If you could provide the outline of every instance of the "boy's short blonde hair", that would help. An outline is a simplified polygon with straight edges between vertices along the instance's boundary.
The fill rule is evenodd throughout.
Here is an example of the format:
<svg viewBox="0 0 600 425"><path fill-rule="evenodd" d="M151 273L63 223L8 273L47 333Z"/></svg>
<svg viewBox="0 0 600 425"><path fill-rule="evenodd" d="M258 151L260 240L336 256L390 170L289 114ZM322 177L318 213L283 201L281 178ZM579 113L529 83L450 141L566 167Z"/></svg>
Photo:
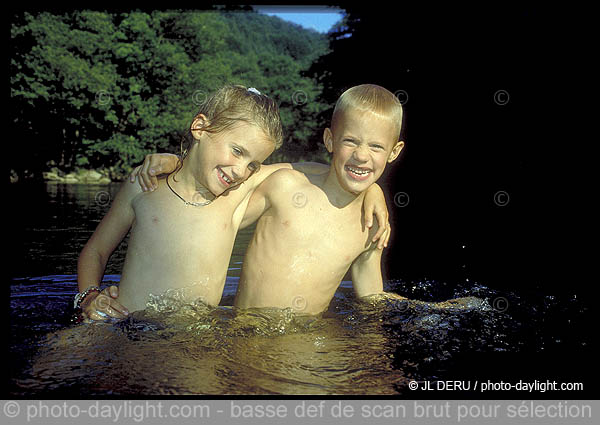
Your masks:
<svg viewBox="0 0 600 425"><path fill-rule="evenodd" d="M335 126L337 121L342 114L350 109L356 109L360 111L367 111L375 114L378 116L389 119L396 124L397 131L395 135L395 140L399 140L402 127L403 109L400 101L395 95L386 89L380 86L372 84L365 84L352 87L344 92L339 98L335 106L331 124L332 130Z"/></svg>

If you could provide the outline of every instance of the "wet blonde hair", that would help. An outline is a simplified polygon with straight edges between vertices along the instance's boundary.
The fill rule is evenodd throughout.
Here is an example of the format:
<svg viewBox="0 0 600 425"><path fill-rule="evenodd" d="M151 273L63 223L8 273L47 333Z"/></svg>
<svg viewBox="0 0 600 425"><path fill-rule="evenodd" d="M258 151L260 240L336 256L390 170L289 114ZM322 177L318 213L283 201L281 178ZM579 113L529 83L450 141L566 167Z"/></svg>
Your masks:
<svg viewBox="0 0 600 425"><path fill-rule="evenodd" d="M212 133L218 133L229 129L241 122L255 125L261 129L264 133L275 145L275 150L283 145L283 132L278 105L274 100L265 95L261 94L255 89L250 90L242 85L227 85L216 91L203 102L195 117L201 114L206 116L208 123L202 130ZM190 128L182 140L181 147L181 160L186 157L193 140Z"/></svg>
<svg viewBox="0 0 600 425"><path fill-rule="evenodd" d="M367 111L379 116L390 120L396 124L396 129L395 140L399 140L402 127L403 109L400 101L395 95L386 89L380 86L372 84L363 84L351 88L347 90L341 95L336 103L333 114L331 125L332 129L336 124L340 116L350 109L354 109L363 112Z"/></svg>

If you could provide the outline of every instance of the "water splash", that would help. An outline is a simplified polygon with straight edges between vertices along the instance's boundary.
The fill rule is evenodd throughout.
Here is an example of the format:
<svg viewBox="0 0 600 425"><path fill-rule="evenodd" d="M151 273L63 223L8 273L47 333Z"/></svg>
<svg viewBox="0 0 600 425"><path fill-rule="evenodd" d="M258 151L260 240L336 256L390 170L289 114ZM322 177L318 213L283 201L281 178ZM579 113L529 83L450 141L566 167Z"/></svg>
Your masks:
<svg viewBox="0 0 600 425"><path fill-rule="evenodd" d="M466 376L470 373L508 373L496 355L538 354L570 343L574 349L584 349L591 336L579 330L587 307L578 299L565 300L551 296L528 297L508 291L498 291L476 283L450 286L438 281L425 280L416 282L386 281L386 290L404 295L408 301L379 295L356 301L348 281L342 284L328 310L318 317L297 315L290 309L238 309L226 306L210 307L200 298L193 299L190 287L151 296L146 309L118 322L71 326L60 315L72 296L65 288L64 279L41 279L37 281L18 281L12 286L11 303L13 321L11 351L25 358L13 380L12 393L25 395L96 394L405 394L409 380L432 380ZM495 368L480 369L480 359L487 359ZM498 299L506 300L499 309Z"/></svg>

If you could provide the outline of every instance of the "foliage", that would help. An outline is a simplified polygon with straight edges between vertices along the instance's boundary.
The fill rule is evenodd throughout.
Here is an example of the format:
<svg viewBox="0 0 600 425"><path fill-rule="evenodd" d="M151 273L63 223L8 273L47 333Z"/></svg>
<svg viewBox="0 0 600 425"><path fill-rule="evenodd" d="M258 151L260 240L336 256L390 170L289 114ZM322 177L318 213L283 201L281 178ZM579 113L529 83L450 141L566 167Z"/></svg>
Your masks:
<svg viewBox="0 0 600 425"><path fill-rule="evenodd" d="M10 71L11 117L15 134L28 142L26 156L12 144L11 167L18 175L38 174L53 165L67 171L80 166L111 169L120 176L142 161L145 154L158 151L177 151L182 133L186 130L198 106L208 94L224 84L231 83L255 87L279 101L286 139L284 147L272 157L277 160L315 159L320 133L315 117L331 106L319 101L320 84L303 74L319 56L327 52L327 40L325 36L252 11L166 11L114 13L85 10L57 14L43 11L14 13L11 24Z"/></svg>

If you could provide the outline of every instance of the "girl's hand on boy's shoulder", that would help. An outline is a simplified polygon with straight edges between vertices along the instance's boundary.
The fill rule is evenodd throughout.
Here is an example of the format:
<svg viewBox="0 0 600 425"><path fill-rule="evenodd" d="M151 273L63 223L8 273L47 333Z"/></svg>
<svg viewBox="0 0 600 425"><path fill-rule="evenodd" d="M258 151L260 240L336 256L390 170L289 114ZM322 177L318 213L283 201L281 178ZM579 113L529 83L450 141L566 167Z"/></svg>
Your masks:
<svg viewBox="0 0 600 425"><path fill-rule="evenodd" d="M158 181L157 177L163 174L167 174L173 172L176 168L180 158L177 155L166 153L147 154L143 163L132 171L129 177L130 182L133 184L138 176L138 182L144 192L155 190L158 186Z"/></svg>
<svg viewBox="0 0 600 425"><path fill-rule="evenodd" d="M377 220L378 228L372 239L373 243L378 242L377 246L378 250L388 246L388 242L391 234L391 226L389 222L389 213L383 192L377 184L373 184L368 190L363 203L365 222L366 226L370 229L373 225L373 216Z"/></svg>

